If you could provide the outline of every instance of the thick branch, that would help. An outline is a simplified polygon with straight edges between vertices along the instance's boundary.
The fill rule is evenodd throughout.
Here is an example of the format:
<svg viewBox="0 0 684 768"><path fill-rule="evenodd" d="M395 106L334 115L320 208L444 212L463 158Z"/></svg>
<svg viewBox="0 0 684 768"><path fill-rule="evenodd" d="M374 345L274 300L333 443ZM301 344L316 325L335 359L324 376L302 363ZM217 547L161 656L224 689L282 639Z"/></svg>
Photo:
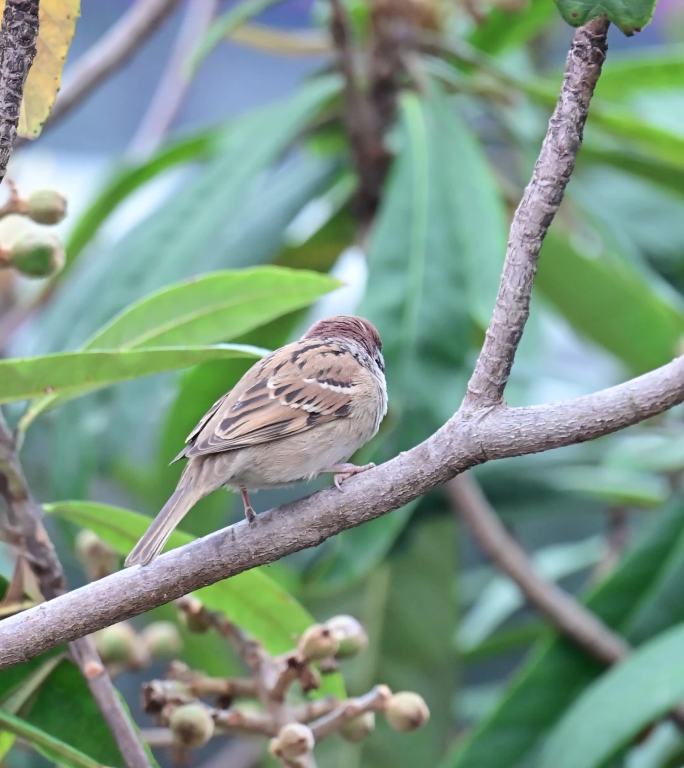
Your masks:
<svg viewBox="0 0 684 768"><path fill-rule="evenodd" d="M629 650L622 638L605 625L592 613L554 583L547 581L538 575L524 550L506 530L490 506L477 483L465 473L448 483L447 490L458 509L460 514L480 546L500 569L510 577L533 606L546 616L559 630L585 649L594 657L607 664L612 664L624 658Z"/></svg>
<svg viewBox="0 0 684 768"><path fill-rule="evenodd" d="M468 387L465 403L467 407L487 407L500 403L529 313L530 299L540 251L546 233L559 207L574 167L589 109L589 105L606 54L608 22L604 19L597 19L576 30L567 59L563 84L558 102L549 123L546 135L530 181L514 215L510 230L506 256L498 294L484 343Z"/></svg>
<svg viewBox="0 0 684 768"><path fill-rule="evenodd" d="M4 178L12 149L15 142L25 81L35 56L39 25L38 13L39 7L39 0L6 0L0 33L0 182Z"/></svg>
<svg viewBox="0 0 684 768"><path fill-rule="evenodd" d="M126 569L0 622L0 668L31 658L46 649L146 611L209 584L308 547L312 547L346 529L368 522L445 483L458 473L489 460L544 451L603 436L658 414L684 401L684 357L680 357L665 366L623 384L559 404L510 409L503 406L476 414L461 410L428 440L374 469L348 480L342 493L332 488L261 514L256 525L248 525L243 521L160 557L147 566Z"/></svg>
<svg viewBox="0 0 684 768"><path fill-rule="evenodd" d="M69 70L49 119L44 128L44 132L52 127L82 101L102 82L113 74L125 63L159 26L175 7L179 0L138 0L135 4L127 11L113 27L84 54L75 63Z"/></svg>
<svg viewBox="0 0 684 768"><path fill-rule="evenodd" d="M0 527L11 540L17 550L26 556L44 597L50 599L62 594L66 588L63 570L53 545L43 525L41 508L32 497L16 453L12 435L0 412L0 494L6 502L6 515ZM114 736L128 768L146 768L149 763L141 742L124 709L108 674L90 637L73 638L70 647L70 651Z"/></svg>

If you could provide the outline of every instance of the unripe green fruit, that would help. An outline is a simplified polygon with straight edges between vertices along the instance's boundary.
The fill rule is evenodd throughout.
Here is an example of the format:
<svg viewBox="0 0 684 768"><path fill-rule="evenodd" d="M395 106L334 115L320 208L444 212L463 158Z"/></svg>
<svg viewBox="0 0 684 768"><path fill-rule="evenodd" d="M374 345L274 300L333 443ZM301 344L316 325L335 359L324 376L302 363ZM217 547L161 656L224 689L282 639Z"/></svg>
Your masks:
<svg viewBox="0 0 684 768"><path fill-rule="evenodd" d="M34 221L41 224L55 224L61 221L66 215L66 201L64 197L54 190L47 189L34 192L27 198L27 215Z"/></svg>
<svg viewBox="0 0 684 768"><path fill-rule="evenodd" d="M95 641L98 652L105 663L110 663L128 665L134 664L138 657L138 640L134 629L126 622L122 622L103 629L95 633Z"/></svg>
<svg viewBox="0 0 684 768"><path fill-rule="evenodd" d="M344 658L352 656L364 650L368 644L368 637L365 630L358 620L352 616L346 615L339 615L328 620L325 625L330 631L332 635L337 641L339 645L336 655L339 658Z"/></svg>
<svg viewBox="0 0 684 768"><path fill-rule="evenodd" d="M64 264L64 251L58 239L53 236L40 232L27 232L16 240L11 246L9 256L9 263L18 271L27 276L34 277L47 277L60 270Z"/></svg>
<svg viewBox="0 0 684 768"><path fill-rule="evenodd" d="M151 655L156 658L170 658L176 656L181 650L182 646L182 642L180 634L176 625L169 621L158 621L150 624L145 628L141 634L142 639Z"/></svg>
<svg viewBox="0 0 684 768"><path fill-rule="evenodd" d="M194 748L203 746L210 740L214 732L214 722L205 706L199 703L190 703L177 707L171 714L169 724L175 743L182 747Z"/></svg>
<svg viewBox="0 0 684 768"><path fill-rule="evenodd" d="M385 712L386 718L391 727L398 731L410 731L419 728L428 721L430 713L426 703L421 696L413 692L400 692L392 695L387 704Z"/></svg>
<svg viewBox="0 0 684 768"><path fill-rule="evenodd" d="M375 728L375 712L366 712L358 716L344 722L340 729L340 735L345 739L352 742L359 742L368 736Z"/></svg>
<svg viewBox="0 0 684 768"><path fill-rule="evenodd" d="M332 634L328 627L318 624L314 624L303 633L298 644L298 649L304 658L310 661L315 661L325 659L334 656L337 652L339 648L339 642Z"/></svg>

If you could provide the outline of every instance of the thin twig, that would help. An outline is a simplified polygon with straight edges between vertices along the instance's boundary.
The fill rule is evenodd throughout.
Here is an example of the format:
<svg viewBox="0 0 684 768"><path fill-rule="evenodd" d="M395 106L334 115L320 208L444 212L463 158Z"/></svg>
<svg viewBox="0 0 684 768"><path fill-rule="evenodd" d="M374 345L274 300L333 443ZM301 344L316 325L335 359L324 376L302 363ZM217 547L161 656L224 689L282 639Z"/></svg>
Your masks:
<svg viewBox="0 0 684 768"><path fill-rule="evenodd" d="M38 582L42 595L49 600L65 592L66 584L63 569L42 521L42 510L32 497L16 452L12 435L0 412L0 494L6 502L6 515L0 527L13 533L20 552L24 553ZM71 655L87 682L88 686L113 734L128 768L147 768L149 761L136 731L131 723L96 649L92 637L84 636L72 640L70 644Z"/></svg>
<svg viewBox="0 0 684 768"><path fill-rule="evenodd" d="M361 89L359 73L356 66L347 12L342 0L330 0L330 31L337 55L338 68L343 77L345 103L344 116L346 129L359 181L356 196L357 214L363 222L371 219L377 207L382 183L389 161L389 154L383 145L383 131L367 92Z"/></svg>
<svg viewBox="0 0 684 768"><path fill-rule="evenodd" d="M217 0L195 0L195 2L187 5L178 35L162 77L152 98L148 108L128 148L128 153L132 156L147 155L157 148L168 132L177 116L184 101L190 84L190 76L188 63L199 41L203 38L215 15L217 7Z"/></svg>
<svg viewBox="0 0 684 768"><path fill-rule="evenodd" d="M607 664L612 664L624 658L630 650L627 643L592 613L554 583L546 580L539 576L525 551L506 530L490 506L476 481L466 473L449 482L445 488L477 542L499 568L510 577L533 606L548 618L559 630L585 649L594 657Z"/></svg>
<svg viewBox="0 0 684 768"><path fill-rule="evenodd" d="M48 120L43 129L43 133L51 128L83 101L97 86L123 66L151 35L174 9L179 0L137 0L133 6L85 53L68 69L64 83Z"/></svg>
<svg viewBox="0 0 684 768"><path fill-rule="evenodd" d="M513 362L529 313L531 290L544 237L559 207L576 161L591 100L606 55L608 23L606 19L595 19L576 31L568 54L561 93L550 121L532 176L514 215L510 230L507 251L496 302L481 352L469 383L464 403L469 409L500 405Z"/></svg>
<svg viewBox="0 0 684 768"><path fill-rule="evenodd" d="M341 724L366 712L383 711L391 695L390 689L385 685L378 685L362 696L342 702L338 707L309 723L311 729L317 741L338 730Z"/></svg>
<svg viewBox="0 0 684 768"><path fill-rule="evenodd" d="M39 0L6 0L0 32L0 182L4 178L12 149L15 143L25 81L35 56L39 25Z"/></svg>

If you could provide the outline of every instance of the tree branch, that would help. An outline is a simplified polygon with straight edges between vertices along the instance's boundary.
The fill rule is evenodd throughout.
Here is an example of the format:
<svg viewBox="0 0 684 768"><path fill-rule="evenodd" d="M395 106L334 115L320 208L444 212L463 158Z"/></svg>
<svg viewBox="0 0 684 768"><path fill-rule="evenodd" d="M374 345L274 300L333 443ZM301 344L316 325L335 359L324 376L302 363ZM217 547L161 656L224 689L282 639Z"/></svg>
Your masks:
<svg viewBox="0 0 684 768"><path fill-rule="evenodd" d="M6 515L0 527L18 551L26 556L44 597L49 600L65 592L66 586L63 570L53 545L42 522L42 510L32 497L17 456L12 435L0 412L0 494L6 502ZM128 768L147 768L149 761L136 731L131 723L91 638L86 636L73 639L70 645L71 655L86 680L88 686L113 734Z"/></svg>
<svg viewBox="0 0 684 768"><path fill-rule="evenodd" d="M101 83L119 69L125 63L159 26L174 9L179 0L139 0L84 54L83 54L69 70L49 118L43 129L43 134L69 113Z"/></svg>
<svg viewBox="0 0 684 768"><path fill-rule="evenodd" d="M429 439L377 468L349 480L342 493L331 489L260 515L256 525L241 522L160 557L147 566L125 570L0 622L0 668L32 657L46 649L143 612L206 585L305 548L315 546L331 536L380 516L443 484L464 470L489 460L538 452L597 438L646 419L684 401L684 357L626 383L562 403L521 408L507 408L500 400L527 315L539 246L561 199L578 148L590 98L605 54L606 22L593 21L575 33L562 90L533 177L514 219L501 288L486 341L471 382L470 391L459 411Z"/></svg>
<svg viewBox="0 0 684 768"><path fill-rule="evenodd" d="M126 569L0 622L0 668L31 658L49 648L146 611L212 583L308 547L316 546L331 536L374 519L447 482L462 471L486 461L544 451L600 437L646 419L684 401L684 355L662 367L623 384L562 403L521 408L500 407L477 413L461 410L426 441L382 465L349 479L342 493L332 488L261 514L254 526L243 521L161 556L147 566Z"/></svg>
<svg viewBox="0 0 684 768"><path fill-rule="evenodd" d="M507 249L498 295L482 349L469 383L465 400L466 407L484 407L498 405L502 400L504 391L529 312L531 292L543 240L563 198L566 186L574 169L592 96L606 55L608 20L598 18L590 22L576 31L568 54L561 93L552 116L532 175L512 220Z"/></svg>
<svg viewBox="0 0 684 768"><path fill-rule="evenodd" d="M25 82L36 52L39 24L38 14L39 4L38 0L6 0L0 32L0 182L4 178L12 149L15 143L18 123Z"/></svg>
<svg viewBox="0 0 684 768"><path fill-rule="evenodd" d="M476 481L464 474L447 483L446 489L478 543L500 569L510 577L533 606L549 619L554 626L599 661L609 665L622 661L632 650L625 640L614 632L589 610L552 582L548 582L538 575L526 553L506 530L489 504ZM669 712L669 717L680 730L684 730L684 705L679 705Z"/></svg>
<svg viewBox="0 0 684 768"><path fill-rule="evenodd" d="M554 583L547 581L538 575L525 551L506 530L489 504L478 484L466 473L446 484L447 492L479 545L500 569L509 576L532 605L544 615L562 632L600 661L607 664L615 663L627 655L629 648L625 641L602 622L596 616Z"/></svg>
<svg viewBox="0 0 684 768"><path fill-rule="evenodd" d="M187 67L190 58L196 49L198 41L202 39L210 26L216 12L217 0L200 0L187 6L178 35L165 69L147 110L127 150L130 155L144 155L150 153L156 149L171 127L185 98L190 82L190 77Z"/></svg>

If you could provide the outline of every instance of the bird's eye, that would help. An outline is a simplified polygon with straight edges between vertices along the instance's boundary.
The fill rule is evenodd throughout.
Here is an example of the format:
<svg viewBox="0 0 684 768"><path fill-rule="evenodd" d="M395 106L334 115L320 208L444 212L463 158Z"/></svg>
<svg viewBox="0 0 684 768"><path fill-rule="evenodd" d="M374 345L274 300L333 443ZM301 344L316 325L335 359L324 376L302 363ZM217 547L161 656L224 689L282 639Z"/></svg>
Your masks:
<svg viewBox="0 0 684 768"><path fill-rule="evenodd" d="M380 369L380 370L384 372L385 368L384 358L383 358L382 354L378 353L377 353L374 358L376 363Z"/></svg>

